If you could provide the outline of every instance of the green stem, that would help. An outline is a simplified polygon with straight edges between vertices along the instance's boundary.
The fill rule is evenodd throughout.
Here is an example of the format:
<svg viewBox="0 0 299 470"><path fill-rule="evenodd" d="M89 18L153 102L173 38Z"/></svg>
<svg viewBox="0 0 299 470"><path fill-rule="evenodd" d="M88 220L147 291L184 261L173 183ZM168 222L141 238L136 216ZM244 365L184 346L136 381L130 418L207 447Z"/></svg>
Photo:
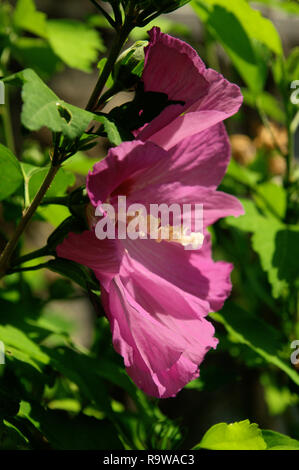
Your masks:
<svg viewBox="0 0 299 470"><path fill-rule="evenodd" d="M115 22L110 16L104 9L101 5L98 4L96 0L90 0L93 4L103 15L109 23L113 28L116 28L116 24Z"/></svg>
<svg viewBox="0 0 299 470"><path fill-rule="evenodd" d="M280 155L285 158L286 156L282 149L281 148L277 140L271 127L270 122L266 114L260 107L258 101L259 101L257 98L257 109L264 126L267 128L271 136L275 148Z"/></svg>
<svg viewBox="0 0 299 470"><path fill-rule="evenodd" d="M3 127L5 139L6 146L14 153L15 153L14 137L13 134L11 122L10 105L8 91L6 86L5 91L5 103L4 105L0 105L0 113L2 116Z"/></svg>
<svg viewBox="0 0 299 470"><path fill-rule="evenodd" d="M292 168L294 157L294 147L295 139L294 141L295 133L296 115L295 118L295 124L293 118L293 111L290 105L290 98L287 92L283 96L284 100L284 104L286 113L286 124L288 135L288 149L286 157L285 155L286 161L286 171L284 179L284 186L286 190L287 196L287 207L285 221L286 225L289 221L289 209L291 201L292 179Z"/></svg>
<svg viewBox="0 0 299 470"><path fill-rule="evenodd" d="M114 1L111 3L113 10L116 24L118 27L121 26L123 20L122 19L122 15L121 11L119 7L118 1Z"/></svg>
<svg viewBox="0 0 299 470"><path fill-rule="evenodd" d="M286 167L285 184L286 188L289 188L292 180L292 174L291 176L293 157L294 159L294 133L292 128L292 124L289 120L288 125L288 152L286 158Z"/></svg>
<svg viewBox="0 0 299 470"><path fill-rule="evenodd" d="M45 178L43 183L29 207L25 211L19 223L13 236L6 246L0 257L0 279L4 276L10 264L10 260L20 238L45 195L47 191L58 171L61 165L56 166L51 166L48 173Z"/></svg>
<svg viewBox="0 0 299 470"><path fill-rule="evenodd" d="M122 48L130 33L133 27L128 21L123 25L111 49L110 54L102 72L100 75L96 85L87 105L85 110L94 111L97 107L98 101L102 92L111 73Z"/></svg>
<svg viewBox="0 0 299 470"><path fill-rule="evenodd" d="M4 249L0 258L0 280L9 269L11 257L18 243L19 239L23 233L38 207L42 202L45 195L49 187L57 173L61 165L64 148L59 148L60 134L55 135L54 149L54 153L51 167L43 183L29 207L25 211L19 223L13 236ZM113 69L114 65L123 46L134 26L131 11L133 7L130 1L128 14L124 24L120 29L116 39L112 47L110 54L103 71L99 78L94 90L86 107L87 110L93 110L97 105L98 100L103 90L109 76Z"/></svg>

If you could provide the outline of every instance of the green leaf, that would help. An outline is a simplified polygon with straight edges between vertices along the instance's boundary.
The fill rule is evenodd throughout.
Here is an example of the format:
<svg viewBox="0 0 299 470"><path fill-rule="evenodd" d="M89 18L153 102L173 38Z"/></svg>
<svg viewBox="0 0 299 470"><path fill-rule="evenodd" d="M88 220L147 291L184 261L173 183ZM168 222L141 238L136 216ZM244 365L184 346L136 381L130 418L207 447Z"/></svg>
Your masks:
<svg viewBox="0 0 299 470"><path fill-rule="evenodd" d="M46 30L47 26L46 19L46 14L37 11L33 0L18 0L16 8L14 12L13 20L16 27L35 34L39 36L46 37Z"/></svg>
<svg viewBox="0 0 299 470"><path fill-rule="evenodd" d="M8 148L0 144L0 175L1 173L0 182L0 200L5 199L12 194L19 188L23 181L23 177L20 165L18 160Z"/></svg>
<svg viewBox="0 0 299 470"><path fill-rule="evenodd" d="M235 342L246 345L269 363L274 365L283 371L299 386L299 374L286 362L279 357L279 351L282 351L287 341L283 339L280 333L271 326L264 322L261 318L247 312L232 302L228 302L220 313L210 314L213 319L223 324L228 332L233 342Z"/></svg>
<svg viewBox="0 0 299 470"><path fill-rule="evenodd" d="M0 423L0 434L1 450L23 450L28 448L28 440L17 427L13 425L6 420L3 420L3 423Z"/></svg>
<svg viewBox="0 0 299 470"><path fill-rule="evenodd" d="M271 182L267 182L258 185L254 194L254 198L258 206L267 214L275 214L278 218L283 219L285 215L287 206L287 196L286 192L283 187L278 185Z"/></svg>
<svg viewBox="0 0 299 470"><path fill-rule="evenodd" d="M52 226L56 228L57 227L68 217L69 217L70 213L67 207L56 205L48 205L46 206L40 206L37 210L37 214L52 225Z"/></svg>
<svg viewBox="0 0 299 470"><path fill-rule="evenodd" d="M233 159L231 159L230 163L227 169L226 176L228 176L232 178L236 181L252 188L256 188L255 187L257 183L260 178L260 176L258 173L251 170L239 164Z"/></svg>
<svg viewBox="0 0 299 470"><path fill-rule="evenodd" d="M267 445L267 450L299 450L299 441L291 438L288 436L274 431L268 430L263 430L262 433L264 439Z"/></svg>
<svg viewBox="0 0 299 470"><path fill-rule="evenodd" d="M271 218L267 218L260 221L259 227L255 232L252 238L252 244L253 248L259 255L263 269L267 272L269 281L272 286L272 292L275 299L282 295L287 296L291 288L295 286L299 278L299 269L298 265L299 253L299 226L285 225Z"/></svg>
<svg viewBox="0 0 299 470"><path fill-rule="evenodd" d="M295 14L299 15L299 6L297 0L286 0L288 1L282 0L256 0L260 3L267 5L272 8L277 8L286 12L290 14Z"/></svg>
<svg viewBox="0 0 299 470"><path fill-rule="evenodd" d="M21 118L23 125L33 132L45 126L54 132L61 132L70 139L74 139L82 134L93 118L93 114L69 104L59 99L55 93L47 86L33 70L29 69L24 70L3 80L4 82L23 87L22 92L22 96L24 104L22 111Z"/></svg>
<svg viewBox="0 0 299 470"><path fill-rule="evenodd" d="M67 160L64 166L64 168L80 175L86 176L89 171L93 169L91 168L101 159L99 158L91 158L86 155L82 152L77 152L73 157Z"/></svg>
<svg viewBox="0 0 299 470"><path fill-rule="evenodd" d="M60 63L61 65L59 58L54 53L46 41L42 39L22 37L16 40L12 45L12 52L15 58L21 63L23 67L28 67L34 69L41 77L46 78L53 75L57 70Z"/></svg>
<svg viewBox="0 0 299 470"><path fill-rule="evenodd" d="M258 230L260 222L263 218L263 217L258 210L254 202L248 199L240 198L239 199L243 206L245 211L244 215L238 217L238 219L232 216L227 217L225 220L225 224L245 231L252 232Z"/></svg>
<svg viewBox="0 0 299 470"><path fill-rule="evenodd" d="M11 325L8 324L4 325L0 325L0 340L4 343L5 347L6 356L30 364L38 370L42 370L40 368L40 364L44 364L44 365L49 363L49 358L47 354L40 348L38 344L33 341L22 331Z"/></svg>
<svg viewBox="0 0 299 470"><path fill-rule="evenodd" d="M264 50L259 46L263 45L280 56L282 53L282 48L279 36L271 21L261 16L261 13L251 8L249 4L244 0L198 0L193 2L193 7L202 20L206 23L211 35L215 37L222 45L229 56L243 79L253 91L258 92L262 91L267 74L267 58Z"/></svg>
<svg viewBox="0 0 299 470"><path fill-rule="evenodd" d="M45 167L41 168L27 163L23 163L21 164L24 176L25 186L25 191L28 192L28 198L30 202L33 199L44 180L49 170L49 167ZM61 167L57 173L53 181L46 194L46 197L53 197L60 196L64 195L68 187L74 185L75 181L75 177L72 173L68 171Z"/></svg>
<svg viewBox="0 0 299 470"><path fill-rule="evenodd" d="M275 97L269 93L265 91L258 94L253 93L252 90L242 88L242 93L244 97L244 102L248 105L254 108L260 108L264 112L272 119L284 125L286 117L281 105Z"/></svg>
<svg viewBox="0 0 299 470"><path fill-rule="evenodd" d="M82 391L91 402L97 405L99 409L103 409L107 412L111 411L107 398L103 401L105 389L103 380L107 381L126 390L132 397L136 397L136 388L125 372L124 368L113 362L102 357L96 358L64 347L50 352L53 367L54 367L79 386ZM103 389L102 393L99 388L102 384Z"/></svg>
<svg viewBox="0 0 299 470"><path fill-rule="evenodd" d="M201 448L213 450L265 450L267 446L263 438L262 432L259 428L257 424L251 423L247 420L242 421L229 424L224 423L220 423L213 426L207 431L201 441L194 449L199 449Z"/></svg>
<svg viewBox="0 0 299 470"><path fill-rule="evenodd" d="M113 146L117 146L121 144L123 140L120 134L120 131L114 121L111 120L107 117L100 115L102 116L95 116L94 119L99 122L102 123L105 131L109 140Z"/></svg>
<svg viewBox="0 0 299 470"><path fill-rule="evenodd" d="M62 410L74 413L79 413L81 409L81 404L78 400L70 398L66 398L64 399L60 399L52 400L52 401L48 403L48 408L52 410Z"/></svg>
<svg viewBox="0 0 299 470"><path fill-rule="evenodd" d="M92 65L97 59L98 51L105 52L105 48L97 31L78 21L62 19L64 20L50 20L47 24L47 32L49 42L54 51L68 66L88 72L92 71Z"/></svg>
<svg viewBox="0 0 299 470"><path fill-rule="evenodd" d="M210 16L208 24L209 29L212 30L214 35L222 45L234 64L240 75L252 90L258 92L263 89L266 78L267 69L257 56L254 46L245 31L244 27L232 12L227 10L221 6L216 6Z"/></svg>
<svg viewBox="0 0 299 470"><path fill-rule="evenodd" d="M205 0L204 4L214 8L221 7L233 14L242 26L250 38L258 41L267 46L270 50L278 55L282 55L282 46L279 34L271 21L267 18L263 17L261 12L251 7L249 3L245 0Z"/></svg>
<svg viewBox="0 0 299 470"><path fill-rule="evenodd" d="M284 413L290 406L293 406L299 403L299 398L298 394L291 392L289 387L278 383L272 375L265 373L261 377L261 383L263 387L264 391L264 395L270 415L280 415Z"/></svg>
<svg viewBox="0 0 299 470"><path fill-rule="evenodd" d="M79 264L69 260L58 258L59 259L52 260L47 263L47 268L52 271L67 277L75 282L82 287L87 290L98 290L99 286L98 284L89 271L85 266Z"/></svg>
<svg viewBox="0 0 299 470"><path fill-rule="evenodd" d="M299 47L294 47L296 48L293 48L288 57L285 64L287 73L289 81L297 80L299 75ZM299 9L299 4L298 7Z"/></svg>
<svg viewBox="0 0 299 470"><path fill-rule="evenodd" d="M19 417L23 420L29 420L34 427L48 440L54 449L65 450L93 450L118 449L122 449L123 447L117 435L117 431L111 423L107 420L98 420L94 418L81 415L70 417L67 413L59 411L44 409L36 403L22 402Z"/></svg>

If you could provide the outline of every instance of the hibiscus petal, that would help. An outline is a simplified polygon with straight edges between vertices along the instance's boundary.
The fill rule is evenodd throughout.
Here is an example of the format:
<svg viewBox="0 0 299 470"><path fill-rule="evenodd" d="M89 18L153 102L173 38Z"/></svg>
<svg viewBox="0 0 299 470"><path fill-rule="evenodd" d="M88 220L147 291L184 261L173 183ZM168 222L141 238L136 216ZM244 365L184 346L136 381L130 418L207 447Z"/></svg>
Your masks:
<svg viewBox="0 0 299 470"><path fill-rule="evenodd" d="M155 27L149 32L150 42L145 51L145 63L142 77L145 87L145 91L161 92L168 95L169 100L178 100L186 102L189 105L202 96L206 94L208 87L208 83L203 74L205 71L205 66L194 49L185 42L161 32L159 28Z"/></svg>
<svg viewBox="0 0 299 470"><path fill-rule="evenodd" d="M244 209L240 201L235 197L229 194L219 191L207 190L205 197L203 200L203 217L204 227L211 225L219 219L229 216L239 217L239 216L245 214Z"/></svg>
<svg viewBox="0 0 299 470"><path fill-rule="evenodd" d="M150 140L167 150L171 148L181 140L220 122L236 113L241 105L243 100L239 87L231 83L213 69L207 69L195 50L186 43L161 32L157 27L150 32L150 43L145 51L145 65L143 75L143 79L146 91L153 91L166 93L171 100L183 100L186 104L181 108L177 105L172 105L163 110L161 114L150 123L142 128L135 136L139 139L145 141Z"/></svg>
<svg viewBox="0 0 299 470"><path fill-rule="evenodd" d="M223 122L216 125L185 139L181 140L177 145L167 152L167 157L163 158L155 165L146 169L143 176L146 180L148 185L175 182L191 186L193 185L216 188L220 183L226 171L230 158L230 145L226 130Z"/></svg>
<svg viewBox="0 0 299 470"><path fill-rule="evenodd" d="M131 281L140 294L138 302L124 286L121 279L117 277L113 280L109 298L109 316L117 322L118 337L122 339L117 346L119 351L128 351L127 346L120 346L120 342L126 343L130 348L130 353L124 357L128 372L139 387L149 394L160 397L165 397L174 395L193 377L197 375L197 366L203 359L206 352L217 344L217 340L213 337L214 329L212 325L204 319L200 319L195 315L193 319L185 319L179 318L180 311L185 302L183 298L176 294L176 301L171 309L179 311L177 315L169 315L169 302L165 296L166 302L160 299L158 304L152 305L152 296L150 291L154 287L159 290L159 286L154 283L148 284L146 289L144 280L140 279L142 285L137 282L135 277Z"/></svg>
<svg viewBox="0 0 299 470"><path fill-rule="evenodd" d="M160 287L162 295L170 289L169 285L178 289L178 293L169 294L168 297L172 302L176 295L182 295L186 302L179 318L185 317L194 318L194 311L199 318L205 316L210 312L220 309L231 290L230 273L232 269L232 264L221 262L214 262L211 257L211 244L208 236L206 236L203 247L197 250L186 250L181 246L163 241L159 243L153 240L138 240L134 241L128 240L122 241L127 252L123 259L121 267L121 274L127 288L133 292L128 279L138 275L143 277L144 282L149 279L148 283L155 281ZM127 260L126 270L130 271L130 276L123 273L126 256ZM162 300L156 290L152 303L156 303L155 298ZM133 294L138 296L138 290Z"/></svg>
<svg viewBox="0 0 299 470"><path fill-rule="evenodd" d="M97 239L93 230L89 230L80 234L72 233L69 234L60 245L58 245L56 250L59 257L65 258L84 265L92 269L97 277L105 288L109 290L109 285L112 279L119 271L121 255L120 251L121 247L116 240L101 240Z"/></svg>
<svg viewBox="0 0 299 470"><path fill-rule="evenodd" d="M204 97L200 99L190 107L189 112L202 110L203 111L214 110L222 114L222 121L236 113L239 109L243 101L243 97L239 87L225 79L223 76L213 69L206 69L205 73L205 77L209 83L210 86L208 92Z"/></svg>
<svg viewBox="0 0 299 470"><path fill-rule="evenodd" d="M115 148L110 149L106 158L94 165L92 172L89 172L87 179L87 187L88 195L92 203L96 208L99 203L106 202L114 192L123 195L130 193L134 185L145 185L146 181L142 178L142 174L148 166L153 166L159 161L167 156L164 150L149 142L145 143L138 141L125 142Z"/></svg>
<svg viewBox="0 0 299 470"><path fill-rule="evenodd" d="M224 120L223 113L217 110L201 110L203 111L188 112L176 118L166 126L164 127L159 126L160 130L148 138L151 142L155 143L166 150L170 149L176 145L182 140L194 135L207 129ZM145 141L146 139L146 128L138 135L138 139Z"/></svg>
<svg viewBox="0 0 299 470"><path fill-rule="evenodd" d="M184 185L179 182L174 182L170 183L150 185L142 190L133 192L128 198L128 204L136 203L143 204L146 208L148 214L152 213L151 205L159 206L166 205L164 209L164 216L167 217L166 208L170 215L168 223L173 224L172 219L171 204L177 204L178 213L175 217L174 225L178 225L183 222L183 214L188 219L189 213L191 220L191 231L195 231L195 217L196 205L203 205L203 226L206 227L212 224L219 219L229 216L233 216L237 217L244 214L244 208L237 198L229 194L217 191L213 188L207 188L200 186L188 186Z"/></svg>
<svg viewBox="0 0 299 470"><path fill-rule="evenodd" d="M156 312L159 308L159 302L165 303L164 297L166 296L172 303L176 297L184 298L184 302L181 301L181 311L179 318L183 317L191 319L204 317L209 313L210 309L209 303L206 299L209 292L209 280L202 271L190 263L190 252L185 250L180 246L164 242L158 243L152 240L126 240L122 242L125 248L125 254L122 260L120 271L121 277L127 289L138 299L140 294L136 286L136 278L141 285L145 284L149 285L156 284L160 289L149 289L156 294L151 299L152 304L156 306ZM133 288L131 282L135 278L135 283ZM170 303L168 311L173 309Z"/></svg>

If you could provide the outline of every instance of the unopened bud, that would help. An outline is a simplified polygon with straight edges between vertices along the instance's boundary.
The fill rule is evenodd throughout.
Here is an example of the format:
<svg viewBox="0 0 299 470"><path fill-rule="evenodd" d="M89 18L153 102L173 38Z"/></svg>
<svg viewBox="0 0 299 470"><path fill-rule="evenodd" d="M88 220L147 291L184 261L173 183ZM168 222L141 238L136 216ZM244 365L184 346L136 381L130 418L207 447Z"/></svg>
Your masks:
<svg viewBox="0 0 299 470"><path fill-rule="evenodd" d="M122 53L119 57L115 65L113 74L114 82L120 82L124 88L128 88L132 85L132 81L136 81L136 76L141 77L143 71L144 61L144 49L147 45L149 41L137 41L129 48Z"/></svg>

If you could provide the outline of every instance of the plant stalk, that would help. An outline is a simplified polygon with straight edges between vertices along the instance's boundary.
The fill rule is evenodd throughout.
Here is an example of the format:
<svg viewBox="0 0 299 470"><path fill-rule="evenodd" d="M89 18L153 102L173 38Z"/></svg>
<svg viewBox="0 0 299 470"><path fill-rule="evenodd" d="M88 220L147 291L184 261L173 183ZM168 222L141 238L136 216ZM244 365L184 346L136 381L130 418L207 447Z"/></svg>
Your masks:
<svg viewBox="0 0 299 470"><path fill-rule="evenodd" d="M60 165L55 166L51 166L48 173L45 178L43 183L30 205L25 211L20 222L19 223L13 236L6 246L0 257L0 279L4 276L9 266L11 257L17 245L18 241L20 237L23 233L35 212L40 204L59 169Z"/></svg>
<svg viewBox="0 0 299 470"><path fill-rule="evenodd" d="M125 23L117 36L115 41L111 49L110 54L102 72L100 75L92 94L86 107L86 110L90 111L94 111L97 107L98 102L106 83L123 46L129 35L133 27L127 23Z"/></svg>

